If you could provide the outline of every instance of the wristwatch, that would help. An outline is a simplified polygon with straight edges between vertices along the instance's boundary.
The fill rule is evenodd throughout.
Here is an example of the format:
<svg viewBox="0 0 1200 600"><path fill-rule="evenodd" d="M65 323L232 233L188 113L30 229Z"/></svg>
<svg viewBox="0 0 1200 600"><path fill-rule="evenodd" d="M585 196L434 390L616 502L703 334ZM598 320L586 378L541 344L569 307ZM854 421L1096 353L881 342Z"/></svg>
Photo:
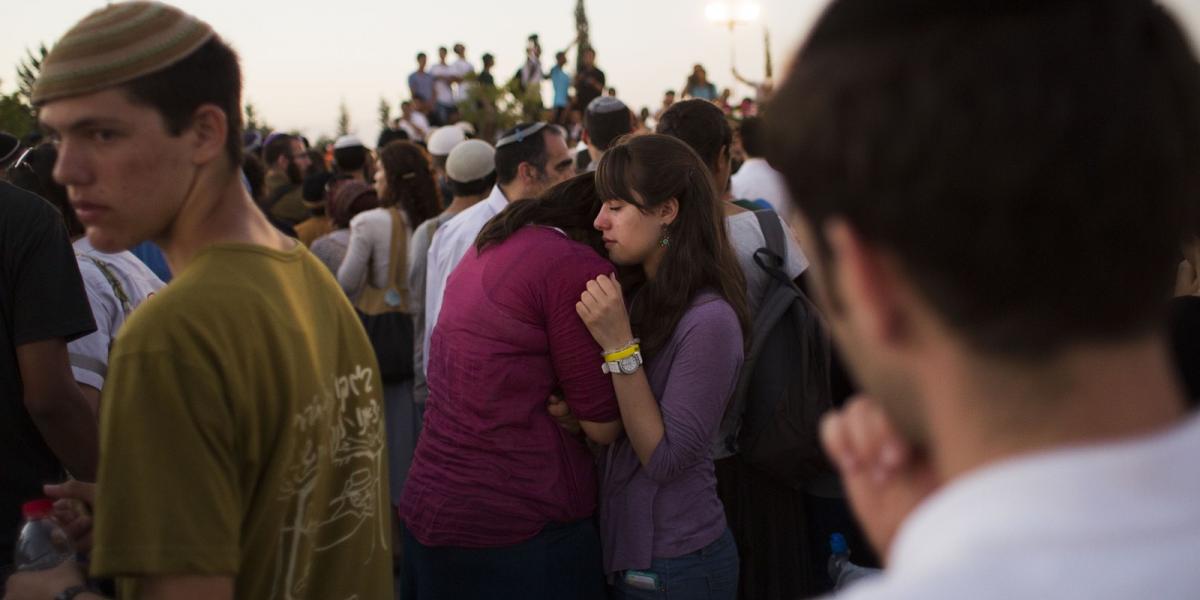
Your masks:
<svg viewBox="0 0 1200 600"><path fill-rule="evenodd" d="M643 364L643 359L640 351L636 351L629 356L602 364L602 370L604 374L617 373L627 375L635 373Z"/></svg>

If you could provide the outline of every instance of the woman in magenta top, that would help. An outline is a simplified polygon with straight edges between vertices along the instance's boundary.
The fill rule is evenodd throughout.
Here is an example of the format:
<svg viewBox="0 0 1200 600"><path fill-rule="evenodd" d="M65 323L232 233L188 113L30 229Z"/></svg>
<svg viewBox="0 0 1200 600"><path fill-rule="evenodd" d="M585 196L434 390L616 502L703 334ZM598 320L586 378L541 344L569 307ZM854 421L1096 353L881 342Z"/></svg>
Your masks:
<svg viewBox="0 0 1200 600"><path fill-rule="evenodd" d="M604 588L598 534L593 520L598 494L594 460L582 437L565 430L547 411L547 400L553 393L565 397L588 439L603 445L613 442L620 430L618 407L610 379L602 371L601 350L576 314L575 305L588 281L615 270L599 253L601 237L590 224L599 206L592 175L586 174L560 184L537 199L515 202L489 223L447 282L443 308L431 340L428 374L429 395L424 424L398 510L405 526L403 597L407 599L444 598L603 598Z"/></svg>

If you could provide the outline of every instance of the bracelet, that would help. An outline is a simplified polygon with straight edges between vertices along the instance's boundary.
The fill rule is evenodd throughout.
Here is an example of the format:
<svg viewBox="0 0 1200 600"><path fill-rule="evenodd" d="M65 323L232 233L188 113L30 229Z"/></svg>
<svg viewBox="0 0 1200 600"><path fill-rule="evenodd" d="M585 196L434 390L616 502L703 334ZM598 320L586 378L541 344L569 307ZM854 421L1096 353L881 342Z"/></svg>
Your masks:
<svg viewBox="0 0 1200 600"><path fill-rule="evenodd" d="M603 358L604 362L613 362L631 356L640 350L639 339L635 338L623 347L617 350L603 354Z"/></svg>

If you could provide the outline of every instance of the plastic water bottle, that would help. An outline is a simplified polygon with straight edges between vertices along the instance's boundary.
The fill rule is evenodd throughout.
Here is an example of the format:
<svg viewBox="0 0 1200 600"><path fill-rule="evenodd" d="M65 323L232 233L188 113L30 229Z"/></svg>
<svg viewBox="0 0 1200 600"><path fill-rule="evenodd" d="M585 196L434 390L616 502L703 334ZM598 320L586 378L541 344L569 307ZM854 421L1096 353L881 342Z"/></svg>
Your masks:
<svg viewBox="0 0 1200 600"><path fill-rule="evenodd" d="M14 550L14 562L19 571L36 571L50 569L75 558L73 546L67 534L52 518L53 508L53 500L41 499L27 502L22 505L22 512L25 520Z"/></svg>
<svg viewBox="0 0 1200 600"><path fill-rule="evenodd" d="M842 533L833 533L830 539L830 545L831 555L828 562L828 573L834 584L834 590L841 590L859 580L877 575L882 570L857 565L849 561L850 551L847 543Z"/></svg>

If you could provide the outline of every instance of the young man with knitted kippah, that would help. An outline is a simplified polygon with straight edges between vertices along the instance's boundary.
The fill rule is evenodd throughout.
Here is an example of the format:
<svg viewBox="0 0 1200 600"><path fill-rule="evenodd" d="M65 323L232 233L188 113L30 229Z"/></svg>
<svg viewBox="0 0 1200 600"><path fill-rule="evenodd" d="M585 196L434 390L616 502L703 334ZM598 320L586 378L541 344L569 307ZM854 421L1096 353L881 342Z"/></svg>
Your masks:
<svg viewBox="0 0 1200 600"><path fill-rule="evenodd" d="M203 22L172 7L149 1L113 4L89 15L64 35L45 60L32 94L45 128L59 147L54 177L67 188L92 245L111 252L151 239L163 248L176 278L126 323L114 347L101 403L101 453L98 483L48 486L50 496L95 501L91 575L116 578L123 598L391 598L392 590L387 470L378 364L361 324L328 270L299 243L275 231L241 185L240 71L235 53ZM8 598L94 598L74 562L50 570L17 574L8 581ZM87 516L67 523L72 532L85 527Z"/></svg>

